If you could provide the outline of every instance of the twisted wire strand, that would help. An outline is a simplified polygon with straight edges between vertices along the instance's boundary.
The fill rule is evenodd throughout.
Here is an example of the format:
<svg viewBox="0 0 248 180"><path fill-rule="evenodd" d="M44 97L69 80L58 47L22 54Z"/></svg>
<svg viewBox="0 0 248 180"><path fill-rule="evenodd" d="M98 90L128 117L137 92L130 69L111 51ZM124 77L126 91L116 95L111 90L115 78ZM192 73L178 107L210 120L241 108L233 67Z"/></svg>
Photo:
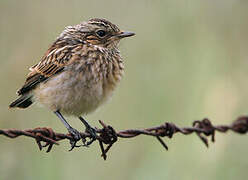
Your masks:
<svg viewBox="0 0 248 180"><path fill-rule="evenodd" d="M103 121L99 120L100 125L101 124L102 128L96 128L97 136L96 138L99 144L102 154L102 156L105 161L107 157L107 153L113 145L115 143L118 141L118 138L133 138L140 135L152 136L156 138L167 151L168 147L161 137L173 138L173 134L179 133L184 135L188 135L194 133L198 136L203 143L208 147L209 143L207 137L210 136L212 142L215 142L215 132L225 133L229 131L232 131L239 134L246 134L248 131L248 116L241 116L235 120L232 124L228 125L220 125L214 126L209 119L206 118L200 121L198 120L193 122L192 127L179 127L173 123L167 122L159 126L149 128L141 129L129 129L116 132L116 130L111 125L106 125ZM54 132L51 128L44 127L42 128L38 127L38 128L22 130L12 129L0 129L0 134L10 138L16 138L20 136L26 136L35 139L38 146L40 150L47 147L46 152L50 152L54 145L59 145L59 141L67 139L67 140L71 140L73 138L70 134L66 134ZM92 138L90 134L86 132L81 132L81 136L84 142L87 138Z"/></svg>

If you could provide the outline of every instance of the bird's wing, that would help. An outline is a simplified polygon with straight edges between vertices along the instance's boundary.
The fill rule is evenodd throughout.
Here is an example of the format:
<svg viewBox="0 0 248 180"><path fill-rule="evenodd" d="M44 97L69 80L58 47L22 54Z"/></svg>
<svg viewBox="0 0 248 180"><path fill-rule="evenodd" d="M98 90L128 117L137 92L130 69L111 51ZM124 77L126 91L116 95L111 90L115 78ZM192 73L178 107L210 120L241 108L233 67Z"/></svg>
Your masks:
<svg viewBox="0 0 248 180"><path fill-rule="evenodd" d="M74 53L80 49L80 45L67 45L62 43L64 42L55 42L47 51L39 63L31 67L30 70L31 72L29 73L24 85L23 85L21 89L19 89L17 93L20 95L24 94L35 88L38 84L46 80L52 76L62 71L65 67L66 66L70 64L76 60L80 59L80 57L78 53Z"/></svg>

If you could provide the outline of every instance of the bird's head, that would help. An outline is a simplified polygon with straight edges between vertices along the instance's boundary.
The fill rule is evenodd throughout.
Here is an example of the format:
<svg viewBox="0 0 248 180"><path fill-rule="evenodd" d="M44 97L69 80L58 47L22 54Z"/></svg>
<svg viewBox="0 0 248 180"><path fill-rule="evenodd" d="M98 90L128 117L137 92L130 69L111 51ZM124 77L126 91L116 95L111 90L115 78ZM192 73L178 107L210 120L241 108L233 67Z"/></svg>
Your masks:
<svg viewBox="0 0 248 180"><path fill-rule="evenodd" d="M122 38L129 37L135 35L134 33L130 32L121 31L116 25L104 19L94 18L74 26L68 26L60 36L60 37L65 38L76 40L94 45L106 48L113 48L117 47L119 42Z"/></svg>

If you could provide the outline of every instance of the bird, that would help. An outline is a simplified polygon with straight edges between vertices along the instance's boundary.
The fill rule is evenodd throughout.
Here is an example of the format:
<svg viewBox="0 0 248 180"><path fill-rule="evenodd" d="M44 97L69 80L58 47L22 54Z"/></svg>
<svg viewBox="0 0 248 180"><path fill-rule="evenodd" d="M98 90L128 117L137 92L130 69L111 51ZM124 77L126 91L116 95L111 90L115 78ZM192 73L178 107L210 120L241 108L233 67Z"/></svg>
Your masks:
<svg viewBox="0 0 248 180"><path fill-rule="evenodd" d="M9 108L20 108L25 109L35 102L37 102L52 111L62 122L72 136L71 145L71 150L75 147L79 147L75 144L82 138L79 132L68 123L64 116L71 116L78 117L85 126L85 130L90 134L92 139L84 145L86 146L92 143L97 137L95 129L91 127L83 117L84 116L94 111L100 106L109 100L124 74L124 64L119 49L119 43L121 39L135 35L135 33L127 31L120 30L118 26L103 18L93 18L72 26L67 26L63 31L51 45L38 63L29 68L30 71L23 86L17 92L18 98L9 105Z"/></svg>

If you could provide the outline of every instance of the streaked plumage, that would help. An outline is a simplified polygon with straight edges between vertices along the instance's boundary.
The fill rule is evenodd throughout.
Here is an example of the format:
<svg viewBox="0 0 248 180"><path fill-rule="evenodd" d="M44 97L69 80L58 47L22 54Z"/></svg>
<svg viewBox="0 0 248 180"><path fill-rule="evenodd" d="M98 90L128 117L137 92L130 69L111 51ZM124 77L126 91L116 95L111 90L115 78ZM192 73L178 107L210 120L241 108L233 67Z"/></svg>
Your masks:
<svg viewBox="0 0 248 180"><path fill-rule="evenodd" d="M59 73L55 76L46 82L39 85L34 91L35 96L38 101L47 106L54 111L58 109L67 114L72 114L78 116L82 114L88 113L94 110L101 104L108 99L117 84L120 80L123 74L124 67L118 51L116 49L108 50L102 50L95 46L83 45L75 46L72 50L78 49L68 62L66 66L63 66L64 69L62 73Z"/></svg>
<svg viewBox="0 0 248 180"><path fill-rule="evenodd" d="M124 66L118 48L118 44L121 38L134 35L134 33L120 31L119 27L104 19L97 19L97 18L79 24L74 26L68 26L60 35L47 51L39 63L31 67L25 83L17 92L20 97L17 100L10 104L10 107L16 107L25 108L31 105L35 101L39 102L50 109L54 112L60 112L70 115L79 116L93 111L108 99L111 95L116 86L123 76Z"/></svg>

